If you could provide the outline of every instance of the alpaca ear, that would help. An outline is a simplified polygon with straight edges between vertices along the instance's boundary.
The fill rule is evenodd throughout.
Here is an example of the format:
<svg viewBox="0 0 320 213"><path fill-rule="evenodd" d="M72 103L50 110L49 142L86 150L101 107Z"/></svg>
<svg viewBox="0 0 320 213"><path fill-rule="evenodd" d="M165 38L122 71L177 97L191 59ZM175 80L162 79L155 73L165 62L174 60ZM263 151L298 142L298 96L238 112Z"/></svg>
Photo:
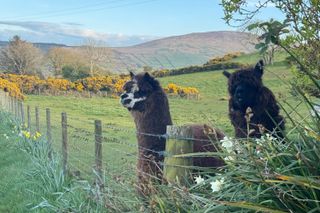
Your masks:
<svg viewBox="0 0 320 213"><path fill-rule="evenodd" d="M260 60L256 65L254 69L254 72L257 77L261 78L263 74L264 64L263 60Z"/></svg>
<svg viewBox="0 0 320 213"><path fill-rule="evenodd" d="M153 78L147 71L144 75L144 79L149 80L153 80Z"/></svg>
<svg viewBox="0 0 320 213"><path fill-rule="evenodd" d="M225 71L223 71L223 75L227 77L228 79L231 75L229 72Z"/></svg>
<svg viewBox="0 0 320 213"><path fill-rule="evenodd" d="M148 82L149 82L150 86L151 84L153 88L158 88L159 86L159 82L147 72L144 74L144 80Z"/></svg>
<svg viewBox="0 0 320 213"><path fill-rule="evenodd" d="M131 79L133 79L135 75L132 71L130 71L130 75Z"/></svg>

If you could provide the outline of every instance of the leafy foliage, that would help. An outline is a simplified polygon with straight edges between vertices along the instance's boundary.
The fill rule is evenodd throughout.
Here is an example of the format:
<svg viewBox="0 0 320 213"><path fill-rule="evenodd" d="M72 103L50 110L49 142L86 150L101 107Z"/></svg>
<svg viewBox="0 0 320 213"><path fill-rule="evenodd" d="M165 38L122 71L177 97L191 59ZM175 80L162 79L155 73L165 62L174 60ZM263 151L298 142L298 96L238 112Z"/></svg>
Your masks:
<svg viewBox="0 0 320 213"><path fill-rule="evenodd" d="M283 49L294 59L294 64L299 72L296 76L296 85L308 93L317 97L320 97L319 91L320 89L320 67L319 63L320 59L319 24L320 16L320 1L306 0L295 1L269 0L260 1L257 4L255 9L249 8L247 6L248 1L228 0L223 0L222 4L224 8L226 22L230 24L234 22L242 24L247 22L254 18L256 14L269 4L272 4L284 14L286 18L283 22L272 20L265 22L260 22L253 24L248 27L248 30L252 30L257 28L261 29L263 33L260 38L261 42L255 46L262 52L265 52L271 43L281 47Z"/></svg>
<svg viewBox="0 0 320 213"><path fill-rule="evenodd" d="M19 87L16 83L11 82L5 79L0 78L0 89L5 91L8 92L11 97L14 97L18 99L23 100L25 98L21 91Z"/></svg>

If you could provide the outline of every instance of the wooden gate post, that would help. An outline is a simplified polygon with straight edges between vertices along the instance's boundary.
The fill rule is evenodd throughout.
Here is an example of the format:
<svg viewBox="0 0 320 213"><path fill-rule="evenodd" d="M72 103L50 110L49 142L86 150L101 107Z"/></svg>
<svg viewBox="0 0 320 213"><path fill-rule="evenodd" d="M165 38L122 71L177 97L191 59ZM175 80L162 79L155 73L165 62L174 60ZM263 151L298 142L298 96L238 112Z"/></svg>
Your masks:
<svg viewBox="0 0 320 213"><path fill-rule="evenodd" d="M166 155L164 163L164 177L166 181L173 183L185 184L190 173L192 169L193 161L192 157L174 157L177 155L182 154L193 153L193 141L190 139L193 138L193 129L189 126L167 126L167 132L168 138L166 142Z"/></svg>
<svg viewBox="0 0 320 213"><path fill-rule="evenodd" d="M62 129L62 154L63 160L62 158L64 176L65 175L67 174L67 167L68 153L68 149L67 142L68 144L67 129L67 115L64 111L61 115L62 121L61 119Z"/></svg>
<svg viewBox="0 0 320 213"><path fill-rule="evenodd" d="M97 178L97 183L101 186L103 185L102 170L102 125L101 120L95 120L95 169L97 173L98 177Z"/></svg>

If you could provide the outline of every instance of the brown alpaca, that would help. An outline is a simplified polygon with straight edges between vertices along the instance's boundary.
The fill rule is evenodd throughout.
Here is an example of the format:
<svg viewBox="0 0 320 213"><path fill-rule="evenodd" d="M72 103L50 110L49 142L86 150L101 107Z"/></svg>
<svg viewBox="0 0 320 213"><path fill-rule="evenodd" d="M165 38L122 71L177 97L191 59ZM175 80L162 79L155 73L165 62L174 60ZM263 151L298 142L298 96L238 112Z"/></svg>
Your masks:
<svg viewBox="0 0 320 213"><path fill-rule="evenodd" d="M165 151L166 138L161 136L166 134L166 129L167 125L172 125L167 96L161 87L158 81L152 77L147 73L142 73L135 75L131 73L131 80L124 85L124 92L121 96L121 104L128 109L133 117L136 126L139 151L139 158L137 166L138 171L139 191L143 194L148 193L146 187L150 182L151 177L155 177L162 181L162 167L164 160L163 152ZM205 141L195 141L194 146L194 152L216 151L208 139L208 137L204 132L204 125L192 125L193 129L194 137L198 139L205 139ZM211 157L209 158L194 158L194 166L218 167L223 165L223 160ZM216 130L217 139L220 140L224 137L224 134L218 130ZM152 136L153 135L160 135L160 137Z"/></svg>
<svg viewBox="0 0 320 213"><path fill-rule="evenodd" d="M271 133L274 137L283 138L283 132L285 128L284 123L284 118L279 113L279 107L273 93L266 87L262 84L263 67L264 65L261 59L254 68L239 70L231 74L226 71L223 73L228 79L228 91L230 96L229 103L229 116L232 124L235 130L235 136L238 138L244 138L248 136L260 138L263 131ZM248 115L248 109L251 109L250 121L247 123ZM248 124L249 124L249 133L248 130Z"/></svg>

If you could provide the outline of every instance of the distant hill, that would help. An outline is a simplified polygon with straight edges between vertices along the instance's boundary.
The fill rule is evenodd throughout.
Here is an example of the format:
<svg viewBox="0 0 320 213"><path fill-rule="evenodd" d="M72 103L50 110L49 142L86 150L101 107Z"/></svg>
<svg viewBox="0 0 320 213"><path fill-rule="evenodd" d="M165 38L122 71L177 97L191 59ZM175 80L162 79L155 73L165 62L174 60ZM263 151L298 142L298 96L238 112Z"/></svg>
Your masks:
<svg viewBox="0 0 320 213"><path fill-rule="evenodd" d="M203 64L213 57L220 56L232 52L242 52L249 53L255 50L252 41L255 38L250 34L241 32L225 31L216 32L194 33L185 35L169 37L148 42L142 44L129 47L113 48L114 50L113 59L116 63L115 67L117 71L121 71L129 69L140 69L142 67L147 65L156 68L177 68L186 66Z"/></svg>
<svg viewBox="0 0 320 213"><path fill-rule="evenodd" d="M113 52L111 57L101 63L100 65L113 72L122 73L126 73L130 70L139 71L143 69L143 66L149 66L155 69L164 68L178 68L193 65L199 65L203 64L213 57L220 56L232 52L239 52L250 53L254 51L254 46L252 42L255 38L250 34L241 32L227 31L217 31L215 32L193 33L184 35L168 37L151 41L134 46L124 47L118 47L112 48ZM33 43L45 52L46 52L53 47L69 47L63 44L45 43ZM6 45L8 42L0 42L0 47Z"/></svg>

